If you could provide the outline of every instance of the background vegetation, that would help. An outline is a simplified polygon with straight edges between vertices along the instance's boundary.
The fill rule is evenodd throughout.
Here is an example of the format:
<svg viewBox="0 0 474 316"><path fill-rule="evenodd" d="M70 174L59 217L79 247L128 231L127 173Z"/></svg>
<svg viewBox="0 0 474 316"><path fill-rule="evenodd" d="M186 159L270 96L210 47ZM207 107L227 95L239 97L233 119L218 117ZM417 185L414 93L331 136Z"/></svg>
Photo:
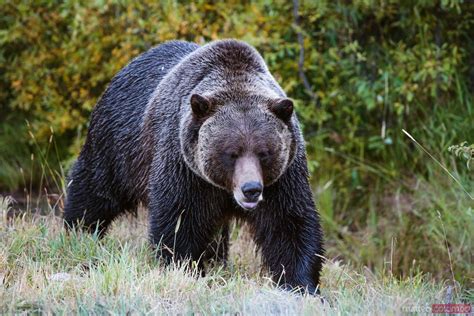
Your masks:
<svg viewBox="0 0 474 316"><path fill-rule="evenodd" d="M474 210L473 205L473 167L465 164L474 154L469 144L474 143L474 4L456 0L383 1L379 0L289 2L285 1L206 1L188 2L148 1L23 1L3 2L0 6L0 191L20 199L23 193L41 195L45 192L63 193L64 175L83 143L91 110L112 77L135 56L155 45L171 39L183 39L203 44L213 39L237 38L252 44L261 52L275 77L294 100L303 125L317 203L322 215L329 257L401 278L427 273L438 280L446 280L456 287L458 283L473 289ZM464 190L432 159L401 130L407 131L459 180ZM465 142L463 151L448 152L448 147Z"/></svg>

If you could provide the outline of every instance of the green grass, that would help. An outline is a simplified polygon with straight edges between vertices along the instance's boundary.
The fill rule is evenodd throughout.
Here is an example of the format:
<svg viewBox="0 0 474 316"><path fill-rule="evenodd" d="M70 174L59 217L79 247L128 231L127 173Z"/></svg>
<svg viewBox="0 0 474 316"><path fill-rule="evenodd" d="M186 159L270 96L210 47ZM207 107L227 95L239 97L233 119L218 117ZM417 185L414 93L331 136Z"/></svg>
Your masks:
<svg viewBox="0 0 474 316"><path fill-rule="evenodd" d="M333 189L324 182L316 187L316 193L318 197L328 246L328 256L334 257L338 256L360 268L368 266L373 270L389 270L397 276L409 276L419 270L429 273L438 280L451 279L470 287L474 286L473 256L474 240L472 233L474 229L474 203L454 181L441 172L435 177L437 181L428 181L420 177L400 180L399 186L386 187L384 191L376 190L368 193L367 202L361 206L354 206L346 212L337 211L332 204L337 195ZM350 212L360 214L357 220L350 221L345 217L353 216Z"/></svg>
<svg viewBox="0 0 474 316"><path fill-rule="evenodd" d="M137 218L123 218L115 223L110 233L101 242L93 235L79 233L65 234L61 219L51 214L43 216L28 212L14 218L7 217L8 201L4 198L0 203L3 215L0 227L0 313L35 312L65 314L75 313L148 314L248 314L255 315L278 314L284 315L315 314L398 314L410 312L430 311L431 303L445 303L448 296L453 303L468 299L469 292L458 287L448 287L446 282L437 282L422 273L416 273L404 279L394 278L389 271L375 273L366 268L356 269L339 261L329 259L324 268L320 291L327 301L311 296L301 296L276 289L261 266L261 261L245 228L234 224L230 260L228 267L214 266L205 277L196 277L196 272L183 266L164 267L154 258L147 239L146 224L146 212L141 212Z"/></svg>

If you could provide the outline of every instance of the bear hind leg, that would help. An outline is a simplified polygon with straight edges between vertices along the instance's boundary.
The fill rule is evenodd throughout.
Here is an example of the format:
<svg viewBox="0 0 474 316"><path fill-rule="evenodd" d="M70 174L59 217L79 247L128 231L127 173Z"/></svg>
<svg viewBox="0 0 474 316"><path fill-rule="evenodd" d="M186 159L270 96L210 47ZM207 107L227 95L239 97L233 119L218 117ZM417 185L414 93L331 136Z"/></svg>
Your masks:
<svg viewBox="0 0 474 316"><path fill-rule="evenodd" d="M114 219L124 211L124 207L112 198L105 198L97 195L93 183L87 182L88 176L85 169L81 168L81 164L78 160L71 175L71 180L67 190L67 197L64 212L64 220L67 228L82 228L91 233L97 232L99 236L103 236Z"/></svg>
<svg viewBox="0 0 474 316"><path fill-rule="evenodd" d="M113 210L117 208L114 202L92 196L88 196L87 201L82 200L76 204L68 196L68 201L64 213L64 217L65 223L68 228L72 228L79 227L83 228L90 233L94 233L96 230L101 237L106 232L109 226L118 214L118 212Z"/></svg>

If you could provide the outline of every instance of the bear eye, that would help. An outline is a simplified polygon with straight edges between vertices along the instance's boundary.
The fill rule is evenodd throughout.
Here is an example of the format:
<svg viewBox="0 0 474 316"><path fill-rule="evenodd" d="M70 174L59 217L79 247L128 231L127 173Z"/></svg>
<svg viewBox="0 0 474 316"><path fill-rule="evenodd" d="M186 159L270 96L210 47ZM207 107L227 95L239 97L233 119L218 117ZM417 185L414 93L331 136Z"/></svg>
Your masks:
<svg viewBox="0 0 474 316"><path fill-rule="evenodd" d="M236 160L238 157L239 156L237 152L227 152L229 153L224 154L232 160Z"/></svg>
<svg viewBox="0 0 474 316"><path fill-rule="evenodd" d="M268 158L271 154L270 151L261 151L257 153L258 158L260 159L264 159Z"/></svg>

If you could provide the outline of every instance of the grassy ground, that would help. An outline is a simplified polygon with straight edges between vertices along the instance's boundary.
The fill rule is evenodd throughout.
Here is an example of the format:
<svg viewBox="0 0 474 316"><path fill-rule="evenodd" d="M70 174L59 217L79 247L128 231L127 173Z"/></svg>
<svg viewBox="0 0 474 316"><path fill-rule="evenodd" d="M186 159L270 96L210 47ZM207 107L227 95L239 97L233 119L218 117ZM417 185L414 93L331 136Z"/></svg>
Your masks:
<svg viewBox="0 0 474 316"><path fill-rule="evenodd" d="M359 271L331 259L324 267L321 289L325 302L316 297L301 296L276 289L260 266L260 260L246 230L235 225L233 230L230 262L227 268L213 267L206 277L198 278L185 267L164 268L153 257L147 240L145 211L136 218L123 218L115 223L109 235L100 242L93 236L79 233L67 235L63 230L61 219L53 215L26 214L12 218L7 218L7 202L1 199L2 221L0 227L0 313L37 312L60 313L164 314L191 314L251 314L255 315L274 314L292 315L301 314L403 314L410 312L430 312L432 303L457 302L470 293L449 286L445 283L434 282L419 273L404 280L400 280L390 276L390 272L375 275L367 269Z"/></svg>

